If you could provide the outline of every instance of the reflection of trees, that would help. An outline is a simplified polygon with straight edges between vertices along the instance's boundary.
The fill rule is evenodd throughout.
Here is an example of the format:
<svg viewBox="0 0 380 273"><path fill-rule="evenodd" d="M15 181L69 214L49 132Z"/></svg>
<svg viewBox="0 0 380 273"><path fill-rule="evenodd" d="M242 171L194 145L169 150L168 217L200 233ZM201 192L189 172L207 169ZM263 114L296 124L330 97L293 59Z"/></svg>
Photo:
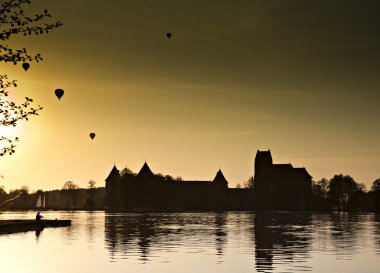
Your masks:
<svg viewBox="0 0 380 273"><path fill-rule="evenodd" d="M374 237L375 243L376 253L380 255L380 214L374 214L373 223L375 228L374 231Z"/></svg>
<svg viewBox="0 0 380 273"><path fill-rule="evenodd" d="M285 214L266 213L264 214L256 214L254 221L255 251L256 270L259 272L265 272L272 271L274 268L273 264L289 263L291 261L297 256L297 264L306 260L307 251L306 249L310 247L310 232L308 229L310 228L311 216L308 214Z"/></svg>
<svg viewBox="0 0 380 273"><path fill-rule="evenodd" d="M331 235L332 243L335 248L339 249L339 255L352 255L355 251L356 247L358 244L358 236L362 227L361 227L364 223L364 219L365 215L346 213L332 213L331 216Z"/></svg>
<svg viewBox="0 0 380 273"><path fill-rule="evenodd" d="M94 216L92 211L86 214L86 225L87 231L89 238L89 242L92 243L94 235L94 231L96 227L95 220L95 216Z"/></svg>

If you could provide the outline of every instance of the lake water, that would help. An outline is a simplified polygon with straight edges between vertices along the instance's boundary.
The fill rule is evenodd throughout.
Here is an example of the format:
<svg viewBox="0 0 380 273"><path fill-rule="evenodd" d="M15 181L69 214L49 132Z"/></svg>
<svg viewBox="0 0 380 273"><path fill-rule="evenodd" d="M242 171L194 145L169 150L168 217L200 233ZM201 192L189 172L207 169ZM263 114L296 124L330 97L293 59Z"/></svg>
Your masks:
<svg viewBox="0 0 380 273"><path fill-rule="evenodd" d="M50 211L42 213L46 218L72 219L72 227L46 228L39 235L34 232L0 235L0 269L2 273L67 272L81 273L94 272L163 272L167 273L204 272L318 272L380 272L380 215L372 214L302 214L282 213L262 214L246 212L208 213L164 213L142 214L118 214L99 212L65 212ZM0 215L0 219L29 219L34 217L35 212L5 212Z"/></svg>

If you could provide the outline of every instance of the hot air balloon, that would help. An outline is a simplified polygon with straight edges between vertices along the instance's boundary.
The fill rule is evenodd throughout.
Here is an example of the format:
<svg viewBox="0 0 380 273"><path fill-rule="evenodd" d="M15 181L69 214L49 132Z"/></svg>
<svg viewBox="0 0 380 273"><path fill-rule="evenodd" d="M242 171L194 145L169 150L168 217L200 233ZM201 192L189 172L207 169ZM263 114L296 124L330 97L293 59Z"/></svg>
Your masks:
<svg viewBox="0 0 380 273"><path fill-rule="evenodd" d="M167 38L171 38L172 34L170 32L166 34Z"/></svg>
<svg viewBox="0 0 380 273"><path fill-rule="evenodd" d="M30 64L25 62L25 63L22 64L23 69L26 71L29 69L30 65Z"/></svg>
<svg viewBox="0 0 380 273"><path fill-rule="evenodd" d="M56 89L55 92L55 94L59 100L60 100L64 93L65 92L61 89Z"/></svg>
<svg viewBox="0 0 380 273"><path fill-rule="evenodd" d="M92 140L95 138L96 134L94 133L90 133L89 135Z"/></svg>

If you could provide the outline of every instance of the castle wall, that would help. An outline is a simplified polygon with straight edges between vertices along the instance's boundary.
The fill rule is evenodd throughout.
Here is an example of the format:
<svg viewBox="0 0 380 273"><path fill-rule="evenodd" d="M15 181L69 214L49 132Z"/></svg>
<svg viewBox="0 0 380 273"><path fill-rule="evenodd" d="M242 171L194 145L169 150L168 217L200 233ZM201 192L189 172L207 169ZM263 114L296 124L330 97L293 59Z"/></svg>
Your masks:
<svg viewBox="0 0 380 273"><path fill-rule="evenodd" d="M228 188L228 183L219 169L214 181L178 181L153 174L146 162L138 175L129 174L121 177L115 166L106 182L106 208L112 210L198 210L278 210L301 211L309 209L311 199L311 177L304 168L293 168L291 164L273 164L270 151L262 152L258 151L255 160L255 189L234 189Z"/></svg>

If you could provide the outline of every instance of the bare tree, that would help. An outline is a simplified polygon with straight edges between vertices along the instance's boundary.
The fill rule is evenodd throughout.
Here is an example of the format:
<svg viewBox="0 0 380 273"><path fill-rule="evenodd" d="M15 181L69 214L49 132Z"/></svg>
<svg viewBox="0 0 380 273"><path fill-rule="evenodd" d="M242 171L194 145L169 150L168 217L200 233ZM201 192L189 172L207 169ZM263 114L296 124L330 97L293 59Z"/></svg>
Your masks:
<svg viewBox="0 0 380 273"><path fill-rule="evenodd" d="M89 180L88 185L89 183L88 188L90 189L94 189L96 184L97 183L93 180Z"/></svg>
<svg viewBox="0 0 380 273"><path fill-rule="evenodd" d="M74 208L76 208L77 202L77 189L79 188L78 185L77 185L71 181L66 181L63 186L62 188L62 192L64 193L66 201L66 207L69 208L70 208L70 204L72 203Z"/></svg>
<svg viewBox="0 0 380 273"><path fill-rule="evenodd" d="M254 177L252 176L250 177L249 178L249 179L243 183L245 188L254 189Z"/></svg>
<svg viewBox="0 0 380 273"><path fill-rule="evenodd" d="M96 182L93 180L89 180L88 185L89 183L88 187L90 195L90 200L93 200L93 198Z"/></svg>
<svg viewBox="0 0 380 273"><path fill-rule="evenodd" d="M95 205L94 199L93 199L95 188L96 182L93 180L89 180L88 184L88 196L85 202L85 208L89 209L93 209Z"/></svg>
<svg viewBox="0 0 380 273"><path fill-rule="evenodd" d="M77 185L71 181L66 181L63 186L62 189L65 190L69 190L78 189L78 185Z"/></svg>

